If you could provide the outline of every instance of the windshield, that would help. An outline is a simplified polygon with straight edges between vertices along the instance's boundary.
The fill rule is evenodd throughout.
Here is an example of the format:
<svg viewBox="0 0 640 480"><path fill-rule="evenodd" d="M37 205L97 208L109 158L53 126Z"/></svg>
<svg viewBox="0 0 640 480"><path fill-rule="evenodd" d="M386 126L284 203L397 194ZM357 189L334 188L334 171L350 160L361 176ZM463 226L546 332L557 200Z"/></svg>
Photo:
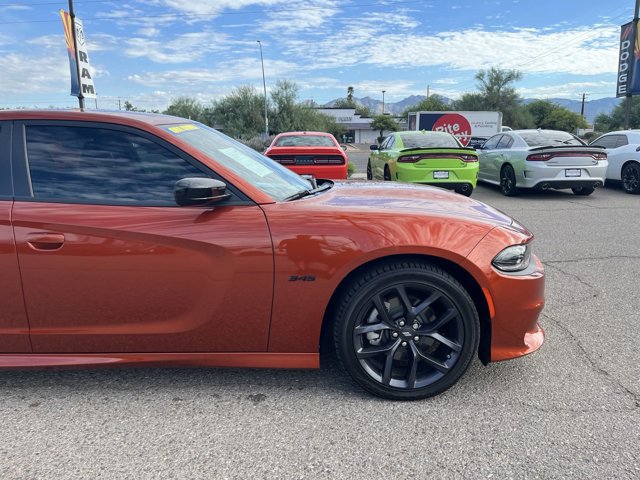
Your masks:
<svg viewBox="0 0 640 480"><path fill-rule="evenodd" d="M287 135L277 139L274 145L279 147L290 146L321 146L332 147L336 146L332 139L330 137L317 135Z"/></svg>
<svg viewBox="0 0 640 480"><path fill-rule="evenodd" d="M558 131L527 131L525 132L518 132L521 137L530 147L543 146L569 145L582 146L586 144L569 133Z"/></svg>
<svg viewBox="0 0 640 480"><path fill-rule="evenodd" d="M457 140L451 135L447 133L425 132L421 133L402 134L401 137L405 148L459 148L460 146Z"/></svg>
<svg viewBox="0 0 640 480"><path fill-rule="evenodd" d="M281 201L311 187L310 183L291 171L252 149L211 128L201 124L192 123L163 126L163 128L174 135L207 155L277 201Z"/></svg>

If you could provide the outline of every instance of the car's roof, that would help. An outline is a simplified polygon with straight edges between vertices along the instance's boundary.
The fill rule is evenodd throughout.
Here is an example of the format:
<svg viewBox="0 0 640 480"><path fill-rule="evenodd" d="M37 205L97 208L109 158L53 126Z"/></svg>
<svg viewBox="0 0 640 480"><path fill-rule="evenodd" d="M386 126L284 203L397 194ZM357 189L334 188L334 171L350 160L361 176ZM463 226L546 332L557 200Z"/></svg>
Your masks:
<svg viewBox="0 0 640 480"><path fill-rule="evenodd" d="M192 123L192 121L183 118L155 113L123 111L90 110L68 109L64 110L50 109L42 110L4 110L0 111L0 120L68 120L72 121L76 120L131 124L138 124L142 123L150 125L160 125L180 123Z"/></svg>
<svg viewBox="0 0 640 480"><path fill-rule="evenodd" d="M447 132L446 132L427 130L406 130L408 131L404 131L394 132L401 136L403 135L410 134L420 134L434 136L451 136L453 135Z"/></svg>

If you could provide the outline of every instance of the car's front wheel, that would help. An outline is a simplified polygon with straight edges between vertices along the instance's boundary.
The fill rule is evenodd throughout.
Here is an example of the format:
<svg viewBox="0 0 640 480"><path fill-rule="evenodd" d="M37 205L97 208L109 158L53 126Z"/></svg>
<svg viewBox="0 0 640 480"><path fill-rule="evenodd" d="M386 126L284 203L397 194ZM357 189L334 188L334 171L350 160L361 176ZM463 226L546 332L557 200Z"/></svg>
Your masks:
<svg viewBox="0 0 640 480"><path fill-rule="evenodd" d="M591 187L574 187L573 189L572 187L572 192L576 195L583 196L587 196L592 194L595 190L595 188Z"/></svg>
<svg viewBox="0 0 640 480"><path fill-rule="evenodd" d="M517 195L518 191L516 184L516 179L515 172L512 166L507 164L502 168L500 176L500 188L503 195L508 196L513 196Z"/></svg>
<svg viewBox="0 0 640 480"><path fill-rule="evenodd" d="M474 304L465 288L446 272L428 263L391 261L368 270L354 280L338 304L334 333L335 347L341 363L356 382L373 394L395 400L416 400L439 394L453 385L466 371L478 346L479 338L479 318Z"/></svg>
<svg viewBox="0 0 640 480"><path fill-rule="evenodd" d="M369 160L367 164L366 175L367 176L367 180L371 180L373 179L371 163L370 160Z"/></svg>
<svg viewBox="0 0 640 480"><path fill-rule="evenodd" d="M622 186L625 192L632 194L640 194L640 164L633 162L629 162L631 163L626 164L621 172Z"/></svg>

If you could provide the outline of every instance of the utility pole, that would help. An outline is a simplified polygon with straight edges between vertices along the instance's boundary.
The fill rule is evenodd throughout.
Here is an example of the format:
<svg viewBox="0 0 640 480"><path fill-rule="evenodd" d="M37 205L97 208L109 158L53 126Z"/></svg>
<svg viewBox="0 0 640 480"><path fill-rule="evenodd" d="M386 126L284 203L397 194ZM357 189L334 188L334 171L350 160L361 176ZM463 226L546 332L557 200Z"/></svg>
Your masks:
<svg viewBox="0 0 640 480"><path fill-rule="evenodd" d="M630 117L631 111L632 95L630 91L626 94L625 105L625 113L624 126L625 130L630 129ZM637 36L638 21L639 17L640 4L640 0L636 0L635 5L633 23L633 28L634 36L633 41L635 45L635 43Z"/></svg>
<svg viewBox="0 0 640 480"><path fill-rule="evenodd" d="M386 90L382 90L382 115L386 114L385 113L385 94Z"/></svg>
<svg viewBox="0 0 640 480"><path fill-rule="evenodd" d="M427 96L426 94L427 100L430 96L430 85L428 85L427 88Z"/></svg>
<svg viewBox="0 0 640 480"><path fill-rule="evenodd" d="M585 102L585 98L587 94L585 93L582 94L581 110L580 114L583 119L584 119L584 112Z"/></svg>
<svg viewBox="0 0 640 480"><path fill-rule="evenodd" d="M82 84L80 74L80 66L77 57L77 40L76 35L75 16L73 6L73 0L68 0L69 8L69 15L71 19L71 23L72 33L74 48L74 52L76 56L76 73L78 81L79 90L78 95L79 107L81 111L84 110L85 106L84 97L82 91Z"/></svg>
<svg viewBox="0 0 640 480"><path fill-rule="evenodd" d="M265 74L264 67L263 55L261 41L257 40L258 45L259 43L262 71L263 82L264 98L264 107L265 127L264 140L266 141L269 136L268 121L267 99Z"/></svg>
<svg viewBox="0 0 640 480"><path fill-rule="evenodd" d="M121 110L121 100L122 99L118 98L118 109Z"/></svg>

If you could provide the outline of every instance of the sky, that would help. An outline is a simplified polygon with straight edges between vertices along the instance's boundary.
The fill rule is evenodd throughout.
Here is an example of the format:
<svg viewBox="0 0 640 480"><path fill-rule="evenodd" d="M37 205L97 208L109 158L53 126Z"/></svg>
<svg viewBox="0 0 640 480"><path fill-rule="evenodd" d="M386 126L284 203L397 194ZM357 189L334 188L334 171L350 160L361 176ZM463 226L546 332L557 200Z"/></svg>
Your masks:
<svg viewBox="0 0 640 480"><path fill-rule="evenodd" d="M347 86L353 86L356 98L370 97L388 102L397 102L411 95L439 94L453 99L477 90L476 72L493 67L519 70L524 78L515 85L524 98L557 98L580 99L585 92L588 100L615 96L620 26L633 18L633 0L417 0L221 0L201 1L169 0L131 0L127 1L75 0L75 14L83 21L100 109L117 109L127 100L140 109L165 109L175 97L190 96L205 104L225 96L240 86L251 85L261 94L263 87L260 50L262 44L266 90L274 88L278 80L293 80L299 88L298 101L311 100L321 104L346 96ZM78 100L70 95L70 75L60 9L68 10L68 1L33 0L23 1L0 0L0 108L76 107ZM94 101L88 101L87 106L94 109Z"/></svg>

